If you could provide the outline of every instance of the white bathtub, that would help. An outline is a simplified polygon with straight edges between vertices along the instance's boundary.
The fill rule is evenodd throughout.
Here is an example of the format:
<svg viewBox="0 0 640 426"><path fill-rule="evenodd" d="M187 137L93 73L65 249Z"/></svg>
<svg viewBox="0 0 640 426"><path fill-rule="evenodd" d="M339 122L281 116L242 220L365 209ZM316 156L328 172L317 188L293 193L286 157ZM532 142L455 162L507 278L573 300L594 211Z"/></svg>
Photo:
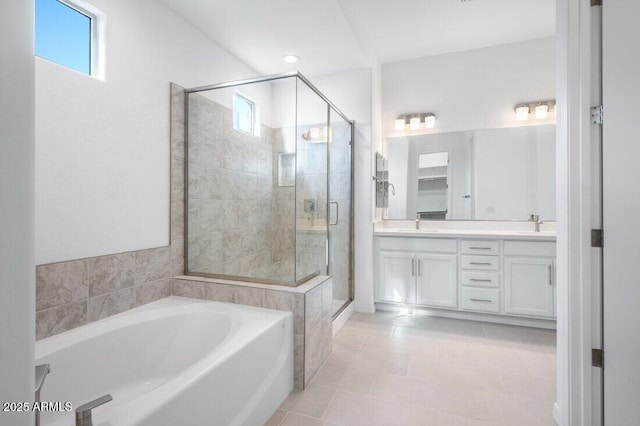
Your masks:
<svg viewBox="0 0 640 426"><path fill-rule="evenodd" d="M42 401L72 402L74 408L109 392L114 400L93 410L93 422L95 426L143 425L148 426L263 425L293 388L293 321L291 313L274 311L237 305L175 297L170 297L100 321L36 342L36 364L49 363L52 369L43 386ZM75 424L75 411L65 413L42 413L42 425L69 426Z"/></svg>

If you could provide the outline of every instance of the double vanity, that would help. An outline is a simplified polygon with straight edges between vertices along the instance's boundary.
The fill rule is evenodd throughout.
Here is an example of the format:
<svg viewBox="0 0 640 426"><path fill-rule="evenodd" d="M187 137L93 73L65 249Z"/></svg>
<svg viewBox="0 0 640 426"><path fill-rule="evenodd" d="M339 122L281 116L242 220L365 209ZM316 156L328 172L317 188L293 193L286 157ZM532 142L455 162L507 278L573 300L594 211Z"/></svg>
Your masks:
<svg viewBox="0 0 640 426"><path fill-rule="evenodd" d="M476 222L422 222L422 229L417 229L407 221L388 221L376 225L374 230L375 274L375 301L379 308L386 309L404 306L429 310L438 309L440 315L551 328L555 327L555 255L556 251L555 232L549 226L540 232L535 232L531 224L515 223L505 229L490 223L483 228ZM523 229L530 224L531 230Z"/></svg>

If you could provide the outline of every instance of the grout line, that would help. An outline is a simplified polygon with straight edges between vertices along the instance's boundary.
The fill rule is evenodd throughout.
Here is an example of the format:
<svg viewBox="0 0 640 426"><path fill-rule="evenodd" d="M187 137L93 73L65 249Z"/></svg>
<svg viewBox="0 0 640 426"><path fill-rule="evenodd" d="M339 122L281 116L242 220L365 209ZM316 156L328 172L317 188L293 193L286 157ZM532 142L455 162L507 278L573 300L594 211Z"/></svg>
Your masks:
<svg viewBox="0 0 640 426"><path fill-rule="evenodd" d="M320 420L324 420L325 417L329 409L329 408L335 399L339 390L340 389L335 389L334 393L331 399L324 410L320 418Z"/></svg>

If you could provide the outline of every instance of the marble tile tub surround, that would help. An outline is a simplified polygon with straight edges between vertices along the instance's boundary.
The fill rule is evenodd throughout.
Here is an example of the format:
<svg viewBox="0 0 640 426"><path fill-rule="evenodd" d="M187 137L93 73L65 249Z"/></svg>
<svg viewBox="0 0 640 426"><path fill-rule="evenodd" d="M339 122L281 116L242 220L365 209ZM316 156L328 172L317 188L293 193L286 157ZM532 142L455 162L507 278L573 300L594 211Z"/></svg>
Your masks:
<svg viewBox="0 0 640 426"><path fill-rule="evenodd" d="M163 247L36 266L36 338L41 339L133 308L172 295L172 278L184 272L184 96L183 88L172 83L170 87L171 105L170 125L171 175L170 185L171 203L170 245Z"/></svg>
<svg viewBox="0 0 640 426"><path fill-rule="evenodd" d="M327 276L318 276L296 287L272 285L190 276L179 276L173 282L173 294L178 296L234 303L292 312L294 316L294 377L296 389L302 389L306 387L327 357L332 353L332 293L333 287L332 278Z"/></svg>

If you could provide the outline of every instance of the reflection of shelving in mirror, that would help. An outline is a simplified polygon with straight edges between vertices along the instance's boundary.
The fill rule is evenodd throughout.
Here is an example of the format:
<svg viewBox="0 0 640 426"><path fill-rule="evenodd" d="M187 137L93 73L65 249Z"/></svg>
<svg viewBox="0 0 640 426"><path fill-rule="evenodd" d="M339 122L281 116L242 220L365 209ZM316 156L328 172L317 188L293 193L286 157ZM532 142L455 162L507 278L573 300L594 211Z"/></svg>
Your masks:
<svg viewBox="0 0 640 426"><path fill-rule="evenodd" d="M449 152L433 152L419 155L416 209L422 219L439 220L445 220L448 209L448 182Z"/></svg>

